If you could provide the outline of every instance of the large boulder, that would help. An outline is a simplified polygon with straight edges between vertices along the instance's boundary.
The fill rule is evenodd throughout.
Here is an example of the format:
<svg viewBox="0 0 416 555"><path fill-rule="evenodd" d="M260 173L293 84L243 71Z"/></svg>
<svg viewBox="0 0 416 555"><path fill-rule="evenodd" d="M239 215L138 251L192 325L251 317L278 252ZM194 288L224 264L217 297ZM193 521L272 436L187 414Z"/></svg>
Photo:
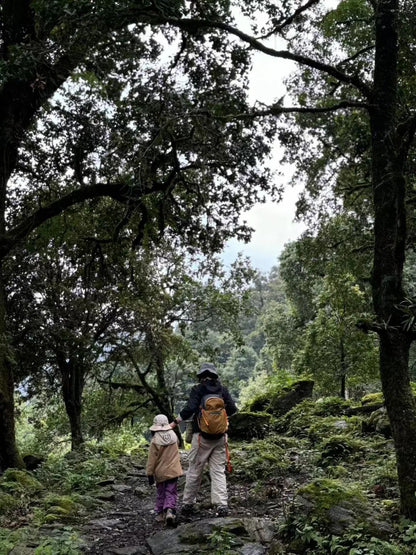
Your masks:
<svg viewBox="0 0 416 555"><path fill-rule="evenodd" d="M387 539L393 532L393 528L390 522L381 515L377 513L375 508L371 506L358 487L350 486L341 481L322 478L313 481L299 489L295 502L297 514L303 514L315 521L319 521L331 534L341 535L349 529L360 527L372 536L382 539Z"/></svg>
<svg viewBox="0 0 416 555"><path fill-rule="evenodd" d="M368 418L362 422L362 433L378 433L382 435L387 438L391 438L392 436L390 422L388 417L386 408L383 406L372 412Z"/></svg>
<svg viewBox="0 0 416 555"><path fill-rule="evenodd" d="M182 525L175 529L167 529L159 531L147 539L147 545L153 555L166 555L204 553L232 553L238 555L261 555L267 552L266 548L270 545L274 534L274 525L266 519L250 518L218 518L214 519L204 519L197 522Z"/></svg>
<svg viewBox="0 0 416 555"><path fill-rule="evenodd" d="M310 380L301 380L294 383L289 387L284 388L274 395L268 392L256 397L249 406L249 410L253 412L266 412L276 417L282 416L303 400L312 397L314 381Z"/></svg>
<svg viewBox="0 0 416 555"><path fill-rule="evenodd" d="M271 415L267 413L255 413L246 411L242 411L237 413L230 418L228 434L231 439L237 440L248 441L252 439L263 439L267 433L270 427Z"/></svg>

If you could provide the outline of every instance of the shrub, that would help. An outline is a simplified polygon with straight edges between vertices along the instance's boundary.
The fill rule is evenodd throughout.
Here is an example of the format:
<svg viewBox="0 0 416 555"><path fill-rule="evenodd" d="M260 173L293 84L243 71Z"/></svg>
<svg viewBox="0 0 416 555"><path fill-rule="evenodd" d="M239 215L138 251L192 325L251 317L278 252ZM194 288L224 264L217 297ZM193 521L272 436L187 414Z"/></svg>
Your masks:
<svg viewBox="0 0 416 555"><path fill-rule="evenodd" d="M361 457L365 452L366 448L366 444L361 440L356 439L346 435L333 435L322 443L321 451L318 464L322 466L325 466L345 460L351 459L355 457Z"/></svg>
<svg viewBox="0 0 416 555"><path fill-rule="evenodd" d="M231 449L231 460L233 471L230 478L246 481L253 481L266 480L280 474L287 474L289 468L292 464L287 455L287 451L285 446L279 445L279 438L276 437L265 440L254 440L250 443L240 445Z"/></svg>

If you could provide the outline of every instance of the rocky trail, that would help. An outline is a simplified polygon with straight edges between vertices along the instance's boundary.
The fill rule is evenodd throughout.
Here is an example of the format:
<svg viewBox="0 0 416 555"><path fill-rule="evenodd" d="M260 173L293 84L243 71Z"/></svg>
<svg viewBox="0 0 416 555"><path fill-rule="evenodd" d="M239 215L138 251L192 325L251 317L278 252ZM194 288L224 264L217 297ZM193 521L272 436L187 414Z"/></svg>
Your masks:
<svg viewBox="0 0 416 555"><path fill-rule="evenodd" d="M260 555L269 551L278 518L282 515L294 489L294 484L282 482L279 486L261 487L257 483L243 484L228 479L229 502L230 514L225 518L217 518L209 503L209 477L207 472L204 477L195 513L190 517L180 516L180 502L177 525L173 528L166 528L163 523L157 523L152 511L155 497L155 489L148 485L144 467L132 461L123 480L105 482L101 484L103 504L84 527L82 533L85 544L84 552L93 555L135 555L144 554L165 555L177 553L235 553L245 555ZM179 481L180 500L185 479L183 476ZM183 466L186 472L186 456L183 452ZM275 547L273 553L280 553Z"/></svg>

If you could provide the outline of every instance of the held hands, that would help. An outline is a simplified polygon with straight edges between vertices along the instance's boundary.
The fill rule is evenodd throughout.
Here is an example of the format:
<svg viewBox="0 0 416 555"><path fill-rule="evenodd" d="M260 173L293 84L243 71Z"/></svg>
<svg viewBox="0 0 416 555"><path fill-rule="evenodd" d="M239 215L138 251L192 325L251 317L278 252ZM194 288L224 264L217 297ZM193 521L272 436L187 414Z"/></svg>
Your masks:
<svg viewBox="0 0 416 555"><path fill-rule="evenodd" d="M172 429L176 427L177 425L178 424L174 421L169 424L169 425Z"/></svg>

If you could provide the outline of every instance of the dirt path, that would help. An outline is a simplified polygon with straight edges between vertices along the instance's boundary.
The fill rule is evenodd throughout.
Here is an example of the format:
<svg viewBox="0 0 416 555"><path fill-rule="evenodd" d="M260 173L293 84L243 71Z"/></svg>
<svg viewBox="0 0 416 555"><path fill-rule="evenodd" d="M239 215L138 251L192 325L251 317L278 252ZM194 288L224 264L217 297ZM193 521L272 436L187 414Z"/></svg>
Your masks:
<svg viewBox="0 0 416 555"><path fill-rule="evenodd" d="M134 555L151 553L145 540L165 526L156 522L153 511L155 496L155 488L148 485L144 467L134 466L132 460L132 468L121 482L107 485L106 489L111 491L112 499L105 502L84 528L83 535L86 545L84 552L93 555ZM257 484L241 484L229 479L228 484L230 517L246 517L259 516L275 520L279 515L283 514L286 503L290 502L292 488L293 484L282 483L281 487L262 486L261 491L255 494L259 497L252 496ZM178 525L188 522L214 517L214 512L209 502L209 494L210 486L208 474L206 474L201 485L200 501L196 506L196 512L190 517L184 518L180 516L180 502L179 509ZM179 480L179 499L181 500L185 477ZM188 465L184 459L184 469Z"/></svg>
<svg viewBox="0 0 416 555"><path fill-rule="evenodd" d="M106 491L112 491L112 498L105 502L95 514L93 519L84 527L83 536L86 544L85 553L97 555L124 554L132 555L136 553L149 553L146 544L146 540L154 531L156 524L152 513L155 490L148 485L147 478L143 467L134 465L123 481L106 486Z"/></svg>

